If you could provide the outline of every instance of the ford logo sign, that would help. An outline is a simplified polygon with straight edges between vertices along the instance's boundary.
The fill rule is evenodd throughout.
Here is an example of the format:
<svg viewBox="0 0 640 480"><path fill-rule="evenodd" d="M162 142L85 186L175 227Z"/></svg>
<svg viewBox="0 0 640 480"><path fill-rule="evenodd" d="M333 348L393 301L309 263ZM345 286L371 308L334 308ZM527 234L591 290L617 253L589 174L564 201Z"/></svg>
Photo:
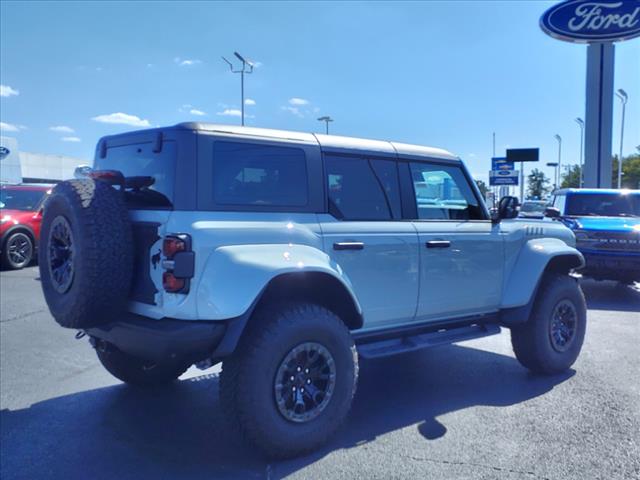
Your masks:
<svg viewBox="0 0 640 480"><path fill-rule="evenodd" d="M0 160L2 160L7 157L10 153L10 151L7 147L1 146L0 147Z"/></svg>
<svg viewBox="0 0 640 480"><path fill-rule="evenodd" d="M540 25L543 31L553 37L561 40L579 43L604 42L610 42L626 40L640 36L640 0L569 0L560 3L547 10L540 19Z"/></svg>

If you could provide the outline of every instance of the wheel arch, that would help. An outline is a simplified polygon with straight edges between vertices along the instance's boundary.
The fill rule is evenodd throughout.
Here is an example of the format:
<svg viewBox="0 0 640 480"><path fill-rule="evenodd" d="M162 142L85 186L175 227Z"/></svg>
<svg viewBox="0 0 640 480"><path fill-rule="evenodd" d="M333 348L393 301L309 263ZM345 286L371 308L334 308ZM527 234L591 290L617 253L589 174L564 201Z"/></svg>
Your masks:
<svg viewBox="0 0 640 480"><path fill-rule="evenodd" d="M584 266L584 258L579 251L559 240L551 238L528 241L523 248L506 281L500 313L502 325L513 326L526 322L530 316L537 293L544 278L551 274L567 274Z"/></svg>
<svg viewBox="0 0 640 480"><path fill-rule="evenodd" d="M270 305L287 302L306 302L321 305L336 314L351 331L361 328L363 324L363 317L361 308L357 300L345 284L340 279L329 273L321 271L284 272L275 276L268 282L246 312L239 317L229 320L224 337L212 357L219 359L233 353L242 336L249 328L252 321L256 318L254 314Z"/></svg>
<svg viewBox="0 0 640 480"><path fill-rule="evenodd" d="M5 244L10 236L16 233L24 233L28 235L31 241L34 248L37 248L37 243L35 234L32 228L25 224L19 224L11 227L3 234L2 239L0 243L0 248L4 249Z"/></svg>

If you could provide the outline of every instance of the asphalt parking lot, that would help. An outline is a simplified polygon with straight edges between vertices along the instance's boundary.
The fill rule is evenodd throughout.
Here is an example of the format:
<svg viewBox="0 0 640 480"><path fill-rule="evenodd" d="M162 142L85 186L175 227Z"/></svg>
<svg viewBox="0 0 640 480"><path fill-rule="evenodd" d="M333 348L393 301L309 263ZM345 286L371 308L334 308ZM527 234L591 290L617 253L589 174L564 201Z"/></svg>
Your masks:
<svg viewBox="0 0 640 480"><path fill-rule="evenodd" d="M193 368L172 386L155 390L140 390L123 385L102 368L86 339L74 340L74 332L58 327L49 315L40 290L37 267L15 272L0 272L0 478L7 479L78 478L158 479L169 478L326 478L544 479L640 479L640 288L583 281L589 307L587 336L581 357L568 374L540 378L525 371L512 356L508 330L497 336L361 364L359 389L347 424L326 448L310 456L286 462L269 463L253 450L239 443L225 421L218 402L218 366L203 373Z"/></svg>

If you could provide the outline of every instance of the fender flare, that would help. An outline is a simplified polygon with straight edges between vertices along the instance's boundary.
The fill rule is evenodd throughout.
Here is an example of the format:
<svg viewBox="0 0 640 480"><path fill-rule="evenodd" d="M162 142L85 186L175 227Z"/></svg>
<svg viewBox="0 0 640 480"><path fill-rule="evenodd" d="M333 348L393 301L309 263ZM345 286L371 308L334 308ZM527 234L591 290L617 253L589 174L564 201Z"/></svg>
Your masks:
<svg viewBox="0 0 640 480"><path fill-rule="evenodd" d="M220 358L233 352L251 316L271 286L279 279L293 275L318 274L337 283L348 296L360 320L360 324L357 328L362 325L362 309L349 279L343 271L327 254L316 248L304 245L283 244L269 244L265 245L239 245L219 247L208 258L197 287L197 305L199 318L226 320L227 328L223 339L214 353L213 358Z"/></svg>
<svg viewBox="0 0 640 480"><path fill-rule="evenodd" d="M509 275L505 277L502 302L500 310L501 321L504 326L513 326L526 322L530 315L541 282L545 274L551 271L568 274L572 270L582 268L585 264L584 258L578 250L555 238L539 238L530 240L524 245Z"/></svg>

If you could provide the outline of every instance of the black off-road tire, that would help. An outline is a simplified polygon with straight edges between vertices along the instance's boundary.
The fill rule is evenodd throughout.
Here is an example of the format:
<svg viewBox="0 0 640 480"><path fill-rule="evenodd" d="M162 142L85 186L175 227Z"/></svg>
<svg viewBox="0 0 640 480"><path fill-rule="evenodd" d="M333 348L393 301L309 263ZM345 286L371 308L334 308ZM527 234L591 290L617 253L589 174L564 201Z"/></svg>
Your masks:
<svg viewBox="0 0 640 480"><path fill-rule="evenodd" d="M342 423L348 413L356 389L358 373L358 359L356 349L348 328L334 313L320 306L312 304L291 304L262 310L256 313L233 355L224 361L220 381L220 396L222 405L230 422L238 426L242 437L248 440L272 458L287 458L303 454L319 447L331 437ZM292 350L308 342L317 342L329 351L335 362L335 388L326 406L316 417L301 423L286 418L277 406L275 389L276 375L283 361Z"/></svg>
<svg viewBox="0 0 640 480"><path fill-rule="evenodd" d="M17 231L8 235L2 246L1 265L6 269L14 270L21 269L29 265L32 261L34 257L34 244L30 235L23 231ZM14 249L19 249L19 259L13 251Z"/></svg>
<svg viewBox="0 0 640 480"><path fill-rule="evenodd" d="M174 381L186 371L188 366L177 364L158 365L127 354L113 347L107 349L95 348L98 358L107 371L120 380L128 384L138 386L145 387L165 385Z"/></svg>
<svg viewBox="0 0 640 480"><path fill-rule="evenodd" d="M520 363L533 372L552 375L566 371L574 364L580 352L586 331L586 304L584 296L577 280L568 275L550 274L544 277L536 297L531 316L525 324L511 329L511 339L514 352ZM575 315L575 327L571 339L560 351L552 339L552 325L555 313L562 308L574 309Z"/></svg>
<svg viewBox="0 0 640 480"><path fill-rule="evenodd" d="M133 251L132 230L122 194L105 182L88 179L77 179L60 183L53 190L45 204L41 232L38 260L42 287L47 304L55 320L63 327L81 329L100 325L116 318L124 309L131 286L133 265ZM64 281L59 281L62 269L56 267L61 257L68 258L70 267L63 272L71 271L71 275L63 275ZM68 232L69 242L68 249L60 239L60 232Z"/></svg>

